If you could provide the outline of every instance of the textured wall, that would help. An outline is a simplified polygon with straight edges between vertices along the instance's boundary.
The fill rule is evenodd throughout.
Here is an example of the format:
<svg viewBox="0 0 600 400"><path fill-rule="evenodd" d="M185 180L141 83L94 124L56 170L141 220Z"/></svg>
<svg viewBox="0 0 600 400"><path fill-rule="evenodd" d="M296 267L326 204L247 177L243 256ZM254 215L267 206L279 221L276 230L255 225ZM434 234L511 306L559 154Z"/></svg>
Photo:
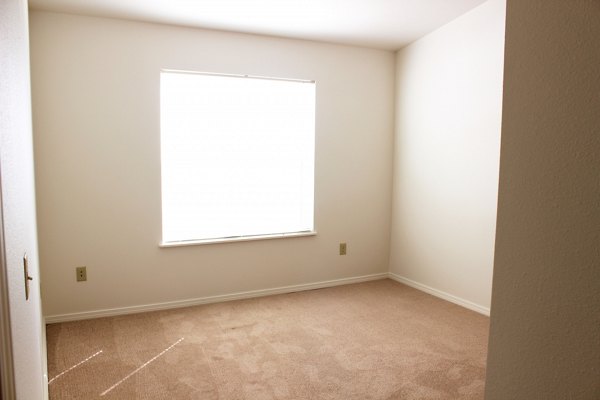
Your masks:
<svg viewBox="0 0 600 400"><path fill-rule="evenodd" d="M400 51L397 58L395 159L394 164L394 190L390 271L402 277L457 297L483 311L490 306L500 144L505 0L491 0Z"/></svg>
<svg viewBox="0 0 600 400"><path fill-rule="evenodd" d="M600 399L600 69L600 2L591 0L561 1L534 0L528 1L508 0L505 81L498 215L486 395L487 400Z"/></svg>
<svg viewBox="0 0 600 400"><path fill-rule="evenodd" d="M4 248L2 254L5 258L7 272L16 395L16 399L42 399L44 392L43 379L45 354L42 353L42 330L36 225L33 153L32 144L27 2L23 0L1 0L0 5L0 164L2 191L2 211ZM25 300L23 257L27 252L29 263L29 275L34 278L30 285L30 301Z"/></svg>
<svg viewBox="0 0 600 400"><path fill-rule="evenodd" d="M52 315L185 299L385 272L388 268L393 127L394 55L390 52L335 45L60 14L33 12L31 21L33 106L41 265L43 275L45 315ZM317 81L315 208L316 237L309 237L170 248L158 248L161 237L159 111L159 71L163 68L310 79ZM81 265L88 266L88 282L76 283L74 268ZM338 242L348 242L348 256L338 256Z"/></svg>

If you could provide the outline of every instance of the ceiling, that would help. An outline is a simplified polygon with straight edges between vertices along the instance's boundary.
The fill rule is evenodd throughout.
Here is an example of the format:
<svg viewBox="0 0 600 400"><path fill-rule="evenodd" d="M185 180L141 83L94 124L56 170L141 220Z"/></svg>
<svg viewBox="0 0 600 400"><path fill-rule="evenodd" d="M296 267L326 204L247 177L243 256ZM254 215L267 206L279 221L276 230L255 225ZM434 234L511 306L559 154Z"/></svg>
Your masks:
<svg viewBox="0 0 600 400"><path fill-rule="evenodd" d="M362 46L391 50L396 50L434 30L486 1L484 0L29 0L30 9L137 20L203 28L304 39Z"/></svg>

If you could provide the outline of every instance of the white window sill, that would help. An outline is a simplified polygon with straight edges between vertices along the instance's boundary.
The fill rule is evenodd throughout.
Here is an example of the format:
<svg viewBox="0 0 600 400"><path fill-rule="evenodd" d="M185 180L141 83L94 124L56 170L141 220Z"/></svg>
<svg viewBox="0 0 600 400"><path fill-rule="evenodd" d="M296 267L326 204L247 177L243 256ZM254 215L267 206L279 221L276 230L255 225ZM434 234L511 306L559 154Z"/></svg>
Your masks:
<svg viewBox="0 0 600 400"><path fill-rule="evenodd" d="M299 232L275 234L266 235L246 236L210 239L196 240L172 242L161 242L158 246L163 248L172 247L202 245L223 243L236 242L241 242L259 240L277 239L310 236L314 236L318 233L315 231L308 231L304 232Z"/></svg>

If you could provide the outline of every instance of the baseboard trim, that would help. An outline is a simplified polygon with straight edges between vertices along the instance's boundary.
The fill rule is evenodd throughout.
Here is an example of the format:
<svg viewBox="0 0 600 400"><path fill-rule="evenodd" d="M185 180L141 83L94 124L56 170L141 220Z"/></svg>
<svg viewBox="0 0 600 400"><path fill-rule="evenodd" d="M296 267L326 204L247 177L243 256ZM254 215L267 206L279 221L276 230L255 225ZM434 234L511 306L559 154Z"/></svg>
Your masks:
<svg viewBox="0 0 600 400"><path fill-rule="evenodd" d="M490 309L472 302L453 295L401 276L391 272L388 273L389 278L396 281L432 295L442 299L479 313L488 316L490 315Z"/></svg>
<svg viewBox="0 0 600 400"><path fill-rule="evenodd" d="M98 310L74 313L51 315L45 316L45 322L48 324L89 319L122 315L153 311L186 307L198 305L261 297L330 287L370 281L384 279L388 278L388 272L368 275L330 280L304 284L286 286L274 288L240 292L229 294L210 296L191 299L134 306Z"/></svg>

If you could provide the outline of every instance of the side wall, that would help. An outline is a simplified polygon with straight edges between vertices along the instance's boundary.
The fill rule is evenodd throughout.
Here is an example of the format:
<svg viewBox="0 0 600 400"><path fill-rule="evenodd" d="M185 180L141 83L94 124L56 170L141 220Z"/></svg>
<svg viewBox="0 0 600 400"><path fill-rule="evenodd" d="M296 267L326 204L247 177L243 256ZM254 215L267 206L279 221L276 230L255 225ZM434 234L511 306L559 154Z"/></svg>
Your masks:
<svg viewBox="0 0 600 400"><path fill-rule="evenodd" d="M33 107L40 248L45 312L48 316L173 301L388 272L392 172L394 53L362 48L115 20L34 11L31 16ZM158 248L161 237L159 112L159 73L162 68L309 79L317 80L317 107L315 215L318 236L171 248ZM88 282L75 282L75 266L87 265ZM348 256L338 256L338 242L348 242Z"/></svg>
<svg viewBox="0 0 600 400"><path fill-rule="evenodd" d="M600 399L600 40L600 2L594 0L560 1L535 0L529 1L509 0L507 11L506 62L497 232L486 392L487 400Z"/></svg>
<svg viewBox="0 0 600 400"><path fill-rule="evenodd" d="M390 273L397 279L484 313L489 312L493 263L500 143L505 0L491 0L399 51L397 55L397 93L392 233L390 263Z"/></svg>

